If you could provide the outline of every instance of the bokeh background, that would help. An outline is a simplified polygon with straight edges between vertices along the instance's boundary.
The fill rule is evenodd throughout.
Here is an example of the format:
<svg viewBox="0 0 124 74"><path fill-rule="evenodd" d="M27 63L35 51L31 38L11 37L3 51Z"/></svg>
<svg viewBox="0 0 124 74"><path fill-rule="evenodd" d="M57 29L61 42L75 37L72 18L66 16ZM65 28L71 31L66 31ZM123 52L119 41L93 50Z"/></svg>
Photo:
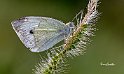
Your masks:
<svg viewBox="0 0 124 74"><path fill-rule="evenodd" d="M87 4L88 0L0 0L0 74L32 74L32 70L37 63L38 63L40 59L39 56L43 56L45 52L41 53L33 53L28 50L21 42L12 28L11 23L12 20L25 16L45 16L55 18L59 20L61 20L66 23L67 22L71 21L72 19L80 10L85 8ZM96 32L96 36L91 38L93 40L89 46L88 47L85 55L77 57L73 59L69 59L68 61L69 65L70 72L69 70L68 74L124 74L124 0L100 0L99 12L101 13L100 18L97 23L97 29L100 29ZM102 66L100 65L101 61L103 63L107 63L107 62L116 64L114 65L116 66Z"/></svg>

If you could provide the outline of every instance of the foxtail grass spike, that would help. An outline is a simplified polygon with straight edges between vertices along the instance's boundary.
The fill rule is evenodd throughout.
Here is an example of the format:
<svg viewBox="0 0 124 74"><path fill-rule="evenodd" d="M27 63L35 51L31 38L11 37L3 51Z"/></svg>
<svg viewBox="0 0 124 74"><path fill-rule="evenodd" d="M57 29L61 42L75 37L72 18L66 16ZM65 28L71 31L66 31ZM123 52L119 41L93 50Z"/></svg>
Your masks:
<svg viewBox="0 0 124 74"><path fill-rule="evenodd" d="M97 19L99 14L97 10L98 5L96 4L98 4L98 0L89 0L89 2L87 6L87 10L84 14L82 10L78 15L77 14L75 18L77 22L76 24L75 22L75 27L72 33L73 34L71 34L65 39L64 44L58 47L55 47L51 49L50 50L47 54L47 58L43 59L40 60L42 61L38 64L37 65L35 70L34 68L34 74L62 74L67 72L68 70L66 69L68 65L66 62L68 60L65 58L70 57L72 58L80 55L84 55L82 54L87 53L85 51L88 43L90 43L90 37L94 36L94 31L96 31L96 29L95 24L97 20L95 19Z"/></svg>

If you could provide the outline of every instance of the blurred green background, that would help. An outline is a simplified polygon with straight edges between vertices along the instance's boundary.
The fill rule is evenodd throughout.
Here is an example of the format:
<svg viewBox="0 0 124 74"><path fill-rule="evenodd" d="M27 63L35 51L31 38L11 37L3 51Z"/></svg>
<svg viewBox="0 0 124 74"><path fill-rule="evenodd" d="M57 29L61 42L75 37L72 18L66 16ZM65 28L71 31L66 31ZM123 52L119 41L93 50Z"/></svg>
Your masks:
<svg viewBox="0 0 124 74"><path fill-rule="evenodd" d="M21 42L12 28L11 23L12 20L25 16L45 16L55 18L64 22L67 22L71 20L80 10L85 8L87 4L88 0L0 0L0 74L32 74L32 70L36 64L39 60L39 56L42 55L43 57L44 53L33 53L28 50ZM68 74L124 74L124 0L100 0L101 3L99 7L99 12L101 12L100 18L98 22L97 23L97 29L100 29L96 32L96 36L91 38L93 41L91 43L88 47L85 55L77 57L73 59L68 60L70 65L69 66L70 72L69 70ZM116 64L114 65L116 66L102 66L100 65L101 61L103 63L107 63L107 62Z"/></svg>

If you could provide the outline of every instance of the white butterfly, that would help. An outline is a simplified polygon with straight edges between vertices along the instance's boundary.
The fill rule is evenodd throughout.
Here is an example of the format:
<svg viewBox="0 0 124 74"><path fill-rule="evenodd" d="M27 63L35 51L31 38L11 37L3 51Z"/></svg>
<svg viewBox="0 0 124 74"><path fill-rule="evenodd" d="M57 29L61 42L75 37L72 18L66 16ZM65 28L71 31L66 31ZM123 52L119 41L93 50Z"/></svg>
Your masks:
<svg viewBox="0 0 124 74"><path fill-rule="evenodd" d="M62 22L61 21L46 17L45 17L29 16L28 17L24 17L16 20L12 22L11 23L13 27L13 28L24 45L28 48L33 52L40 52L46 50L47 50L52 47L56 44L64 39L71 33L72 33L72 28L73 30L74 26L73 22L70 22L66 24Z"/></svg>

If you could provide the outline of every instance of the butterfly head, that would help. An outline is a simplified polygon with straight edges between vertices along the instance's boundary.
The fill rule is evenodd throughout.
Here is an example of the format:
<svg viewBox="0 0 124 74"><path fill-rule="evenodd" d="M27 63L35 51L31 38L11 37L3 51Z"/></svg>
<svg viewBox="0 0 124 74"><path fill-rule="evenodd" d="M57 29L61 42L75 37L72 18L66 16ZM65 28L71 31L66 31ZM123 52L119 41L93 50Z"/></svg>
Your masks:
<svg viewBox="0 0 124 74"><path fill-rule="evenodd" d="M67 24L66 22L66 26L65 31L67 32L64 32L68 35L67 36L71 34L73 31L75 27L74 23L72 22L68 22Z"/></svg>

